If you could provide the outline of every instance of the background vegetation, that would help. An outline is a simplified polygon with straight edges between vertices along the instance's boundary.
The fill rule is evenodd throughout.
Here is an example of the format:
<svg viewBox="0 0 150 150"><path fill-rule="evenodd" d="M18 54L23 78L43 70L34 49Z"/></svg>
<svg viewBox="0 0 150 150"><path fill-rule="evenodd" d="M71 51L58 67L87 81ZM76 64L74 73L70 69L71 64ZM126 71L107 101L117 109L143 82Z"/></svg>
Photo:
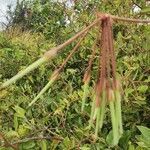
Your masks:
<svg viewBox="0 0 150 150"><path fill-rule="evenodd" d="M70 45L55 59L40 67L23 78L8 88L0 91L0 133L11 143L20 142L19 149L24 150L53 149L67 150L71 149L92 150L106 150L113 149L109 145L111 140L108 134L111 129L111 124L109 116L109 110L106 111L108 115L105 119L104 126L101 133L99 133L99 139L95 141L93 135L94 129L90 131L87 128L90 115L90 106L92 99L92 88L96 78L98 60L96 56L92 73L91 89L89 92L88 102L85 109L85 113L81 113L81 101L83 92L82 85L82 81L86 66L91 53L91 46L95 38L95 30L93 30L83 42L79 50L66 65L58 81L45 93L43 97L34 104L31 108L27 108L28 105L47 82L52 73L63 61L66 57L68 53L73 47L75 43ZM0 81L1 83L15 75L19 71L38 59L44 52L68 39L94 19L94 15L96 11L105 12L120 16L135 18L148 18L150 13L149 4L145 0L125 1L118 0L112 1L101 1L97 0L87 1L81 0L63 3L46 0L36 0L30 1L25 0L18 2L16 8L13 12L8 9L8 14L10 17L10 22L5 30L0 33ZM146 150L150 149L150 104L149 97L150 67L150 26L146 25L127 24L119 23L114 24L114 32L115 48L117 59L117 68L121 78L123 88L122 95L122 109L124 133L118 144L114 149L133 150ZM3 139L0 135L1 143L0 150L13 149L10 147L3 147ZM135 12L135 7L141 8L141 12ZM40 140L32 140L33 137L38 137ZM41 137L48 137L52 139L44 139Z"/></svg>

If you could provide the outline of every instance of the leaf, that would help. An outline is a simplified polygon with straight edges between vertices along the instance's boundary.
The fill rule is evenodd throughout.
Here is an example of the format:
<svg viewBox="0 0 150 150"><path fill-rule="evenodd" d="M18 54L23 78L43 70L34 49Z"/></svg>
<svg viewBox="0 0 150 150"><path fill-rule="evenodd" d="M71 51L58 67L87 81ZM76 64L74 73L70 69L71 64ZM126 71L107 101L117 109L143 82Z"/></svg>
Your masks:
<svg viewBox="0 0 150 150"><path fill-rule="evenodd" d="M25 113L26 111L22 108L18 106L15 106L14 109L16 112L15 116L16 114L16 116L21 118L25 118Z"/></svg>
<svg viewBox="0 0 150 150"><path fill-rule="evenodd" d="M16 132L18 128L18 120L16 115L14 115L14 121L13 119L14 122L14 126Z"/></svg>
<svg viewBox="0 0 150 150"><path fill-rule="evenodd" d="M141 85L140 88L139 86L137 90L142 93L144 93L148 90L148 86L146 85Z"/></svg>
<svg viewBox="0 0 150 150"><path fill-rule="evenodd" d="M18 133L20 136L21 137L26 136L30 129L31 128L26 125L19 125L18 132Z"/></svg>
<svg viewBox="0 0 150 150"><path fill-rule="evenodd" d="M142 126L137 126L137 127L145 138L149 139L150 142L150 128L149 128Z"/></svg>
<svg viewBox="0 0 150 150"><path fill-rule="evenodd" d="M23 150L33 149L33 146L34 148L36 144L35 143L35 142L30 141L22 144L24 145L22 146Z"/></svg>
<svg viewBox="0 0 150 150"><path fill-rule="evenodd" d="M131 145L130 143L128 150L135 150L135 149L134 145Z"/></svg>
<svg viewBox="0 0 150 150"><path fill-rule="evenodd" d="M67 69L67 73L74 74L76 73L76 70L74 69Z"/></svg>
<svg viewBox="0 0 150 150"><path fill-rule="evenodd" d="M42 140L41 143L41 150L47 150L46 140Z"/></svg>
<svg viewBox="0 0 150 150"><path fill-rule="evenodd" d="M63 142L63 143L65 147L65 148L69 148L70 147L70 143L71 143L69 138L67 137L66 137Z"/></svg>
<svg viewBox="0 0 150 150"><path fill-rule="evenodd" d="M0 92L0 99L5 98L7 96L8 92L9 91L3 90Z"/></svg>
<svg viewBox="0 0 150 150"><path fill-rule="evenodd" d="M10 130L10 131L6 133L6 137L8 138L12 138L16 137L19 138L19 136L17 132L12 130Z"/></svg>
<svg viewBox="0 0 150 150"><path fill-rule="evenodd" d="M107 136L106 139L106 143L107 141L108 145L112 146L113 144L113 136L112 129Z"/></svg>
<svg viewBox="0 0 150 150"><path fill-rule="evenodd" d="M150 13L150 7L146 7L142 9L141 12L142 13L147 13L145 14Z"/></svg>
<svg viewBox="0 0 150 150"><path fill-rule="evenodd" d="M124 150L127 150L128 148L128 144L129 140L131 137L131 133L128 129L127 131L125 131L120 139L119 143L120 147Z"/></svg>
<svg viewBox="0 0 150 150"><path fill-rule="evenodd" d="M137 126L137 127L140 131L142 134L142 135L135 137L137 138L139 142L137 142L138 145L142 147L149 148L150 148L150 141L149 143L150 139L150 129L146 127L142 126Z"/></svg>
<svg viewBox="0 0 150 150"><path fill-rule="evenodd" d="M80 150L90 150L90 148L86 146L84 146L80 148L82 149Z"/></svg>

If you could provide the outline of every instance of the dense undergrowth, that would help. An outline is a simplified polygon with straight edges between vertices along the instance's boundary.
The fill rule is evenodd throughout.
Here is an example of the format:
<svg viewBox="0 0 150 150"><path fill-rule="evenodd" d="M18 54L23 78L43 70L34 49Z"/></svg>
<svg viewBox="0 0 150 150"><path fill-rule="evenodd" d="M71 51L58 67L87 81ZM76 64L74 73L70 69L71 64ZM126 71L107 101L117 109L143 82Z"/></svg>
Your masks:
<svg viewBox="0 0 150 150"><path fill-rule="evenodd" d="M144 150L150 149L149 140L150 142L150 114L149 88L150 76L150 72L149 68L150 64L150 46L149 42L150 38L150 26L136 25L129 25L118 23L114 25L114 29L115 50L117 58L117 70L120 75L122 83L122 110L124 133L121 139L120 139L118 147L111 148L111 138L109 132L111 129L111 124L109 116L110 112L106 109L107 116L104 120L104 125L97 141L94 138L94 127L89 131L87 127L90 116L90 107L92 100L92 91L97 75L98 58L95 57L87 103L85 107L85 112L81 113L81 103L83 92L82 80L88 60L91 54L91 46L95 38L95 30L91 32L81 45L79 51L72 57L63 70L60 77L53 85L31 108L27 108L28 105L43 87L44 87L53 71L61 64L66 57L68 53L73 47L75 43L74 43L69 46L56 58L33 71L6 89L0 90L0 138L2 142L1 133L11 143L19 142L20 140L19 148L24 150L29 149L54 149L67 150L71 149L94 150L103 149ZM40 31L36 31L31 28L30 29L22 30L22 25L8 28L7 30L0 32L0 81L1 83L15 75L19 71L27 66L36 60L47 50L75 34L85 22L89 21L91 18L87 18L89 11L88 9L79 14L75 23L76 27L72 23L64 27L64 34L60 31L60 37L58 37L59 27L56 29L54 38ZM124 14L116 8L116 6L107 5L103 4L99 9L101 11L105 11L110 12L110 8L113 7L112 13L120 15ZM2 147L1 145L0 150L11 149L10 147ZM42 29L49 31L47 29L43 24ZM32 27L36 29L37 21ZM32 140L33 137L38 137L38 140ZM52 139L44 139L41 137L48 137ZM83 5L77 7L83 9ZM94 7L92 3L90 7ZM97 49L97 54L99 54Z"/></svg>

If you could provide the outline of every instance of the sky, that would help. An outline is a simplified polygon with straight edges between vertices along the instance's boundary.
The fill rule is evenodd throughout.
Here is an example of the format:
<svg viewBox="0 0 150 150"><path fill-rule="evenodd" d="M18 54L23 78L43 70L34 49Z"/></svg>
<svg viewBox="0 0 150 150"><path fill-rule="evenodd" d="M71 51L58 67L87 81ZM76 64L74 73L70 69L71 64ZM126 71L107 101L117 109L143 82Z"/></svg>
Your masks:
<svg viewBox="0 0 150 150"><path fill-rule="evenodd" d="M7 9L7 5L8 5L12 4L10 5L15 6L17 0L0 0L0 22L5 22L6 24L6 17L5 19ZM1 25L0 27L1 29Z"/></svg>

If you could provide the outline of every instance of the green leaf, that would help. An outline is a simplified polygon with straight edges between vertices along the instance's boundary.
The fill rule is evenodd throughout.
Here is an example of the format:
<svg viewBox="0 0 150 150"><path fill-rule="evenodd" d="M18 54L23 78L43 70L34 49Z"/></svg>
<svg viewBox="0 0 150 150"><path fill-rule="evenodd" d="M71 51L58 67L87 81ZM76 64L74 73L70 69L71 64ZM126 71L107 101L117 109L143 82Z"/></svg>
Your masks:
<svg viewBox="0 0 150 150"><path fill-rule="evenodd" d="M112 146L113 144L113 134L112 129L107 136L106 139L106 143L107 141L108 145Z"/></svg>
<svg viewBox="0 0 150 150"><path fill-rule="evenodd" d="M142 134L143 135L137 136L137 138L139 142L136 143L141 147L148 148L149 150L150 146L150 141L149 143L150 139L150 129L146 127L142 126L137 126L137 127L140 131Z"/></svg>
<svg viewBox="0 0 150 150"><path fill-rule="evenodd" d="M137 126L137 127L145 138L149 139L150 142L150 128L149 128L142 126Z"/></svg>
<svg viewBox="0 0 150 150"><path fill-rule="evenodd" d="M82 149L80 150L90 150L90 148L86 146L84 146L80 148Z"/></svg>
<svg viewBox="0 0 150 150"><path fill-rule="evenodd" d="M29 131L30 128L26 125L19 125L18 132L18 133L20 136L21 137L26 136Z"/></svg>
<svg viewBox="0 0 150 150"><path fill-rule="evenodd" d="M33 146L34 148L36 144L34 143L36 142L30 141L22 144L24 145L22 146L23 150L26 150L33 149Z"/></svg>
<svg viewBox="0 0 150 150"><path fill-rule="evenodd" d="M124 132L119 142L120 147L124 150L127 150L128 148L128 144L129 140L131 137L131 132L128 130Z"/></svg>
<svg viewBox="0 0 150 150"><path fill-rule="evenodd" d="M150 13L150 7L146 7L142 9L141 12L142 13L147 13L145 14Z"/></svg>
<svg viewBox="0 0 150 150"><path fill-rule="evenodd" d="M16 115L14 115L14 126L16 132L18 128L18 120Z"/></svg>
<svg viewBox="0 0 150 150"><path fill-rule="evenodd" d="M69 138L67 137L66 137L63 142L63 143L65 147L65 148L69 148L70 147L70 143L71 143Z"/></svg>
<svg viewBox="0 0 150 150"><path fill-rule="evenodd" d="M130 143L128 150L135 150L135 149L134 145L131 145Z"/></svg>
<svg viewBox="0 0 150 150"><path fill-rule="evenodd" d="M148 86L146 85L140 85L142 86L138 87L138 91L142 93L144 93L148 90Z"/></svg>
<svg viewBox="0 0 150 150"><path fill-rule="evenodd" d="M46 140L42 140L41 143L41 150L47 150Z"/></svg>
<svg viewBox="0 0 150 150"><path fill-rule="evenodd" d="M6 133L6 137L8 138L12 138L16 137L19 138L19 136L17 132L12 130L10 130L10 131Z"/></svg>
<svg viewBox="0 0 150 150"><path fill-rule="evenodd" d="M16 116L21 118L25 118L25 113L26 111L22 108L18 106L15 106L14 109L16 112L15 116L16 114Z"/></svg>

